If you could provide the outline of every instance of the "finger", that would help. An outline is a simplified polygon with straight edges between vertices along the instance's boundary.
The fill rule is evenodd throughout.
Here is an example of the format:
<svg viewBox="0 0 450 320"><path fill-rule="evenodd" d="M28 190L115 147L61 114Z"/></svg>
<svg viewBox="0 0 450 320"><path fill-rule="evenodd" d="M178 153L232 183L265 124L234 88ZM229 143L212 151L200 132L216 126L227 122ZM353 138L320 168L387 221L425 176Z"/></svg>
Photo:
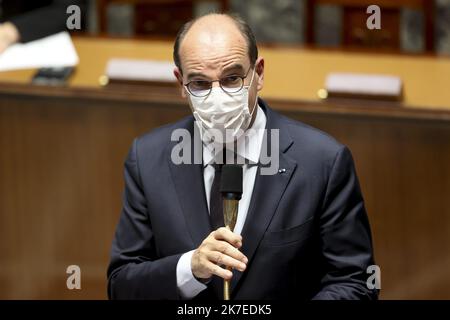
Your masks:
<svg viewBox="0 0 450 320"><path fill-rule="evenodd" d="M218 240L222 240L226 241L239 249L242 245L242 238L240 235L233 233L230 229L223 227L220 228L213 232L214 239Z"/></svg>
<svg viewBox="0 0 450 320"><path fill-rule="evenodd" d="M242 262L228 256L222 253L217 251L212 251L214 252L209 252L208 257L209 261L213 262L218 265L225 265L223 266L234 268L242 272L246 269L246 264Z"/></svg>
<svg viewBox="0 0 450 320"><path fill-rule="evenodd" d="M217 251L244 263L248 263L248 260L246 256L236 248L232 246L232 245L225 241L212 240L209 244L208 247L209 251Z"/></svg>
<svg viewBox="0 0 450 320"><path fill-rule="evenodd" d="M233 276L232 272L221 267L216 264L209 261L208 260L205 264L206 269L207 269L211 274L216 275L226 280L231 280L232 276Z"/></svg>

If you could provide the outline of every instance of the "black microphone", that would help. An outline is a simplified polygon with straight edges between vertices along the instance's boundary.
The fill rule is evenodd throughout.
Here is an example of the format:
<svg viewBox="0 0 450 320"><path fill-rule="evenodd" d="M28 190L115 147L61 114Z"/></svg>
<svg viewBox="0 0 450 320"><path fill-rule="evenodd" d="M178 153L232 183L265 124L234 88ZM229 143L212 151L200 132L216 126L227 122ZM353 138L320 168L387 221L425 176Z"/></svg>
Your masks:
<svg viewBox="0 0 450 320"><path fill-rule="evenodd" d="M229 199L240 200L242 195L243 181L243 173L242 166L234 164L225 164L222 168L222 173L221 180L220 191L225 199Z"/></svg>
<svg viewBox="0 0 450 320"><path fill-rule="evenodd" d="M238 212L238 204L243 192L243 171L241 166L232 164L223 165L222 170L220 190L223 200L223 207L224 223L226 227L233 231L236 223ZM230 300L230 282L226 280L224 282L224 300ZM227 269L231 271L231 267Z"/></svg>

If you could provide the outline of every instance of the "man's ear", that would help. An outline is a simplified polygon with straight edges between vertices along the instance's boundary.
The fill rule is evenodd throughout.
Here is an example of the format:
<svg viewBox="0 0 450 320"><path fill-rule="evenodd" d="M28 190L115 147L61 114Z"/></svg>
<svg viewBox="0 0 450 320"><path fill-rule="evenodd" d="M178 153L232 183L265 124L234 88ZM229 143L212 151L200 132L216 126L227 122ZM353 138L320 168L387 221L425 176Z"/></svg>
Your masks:
<svg viewBox="0 0 450 320"><path fill-rule="evenodd" d="M263 57L259 57L256 62L255 65L255 71L258 76L257 79L257 91L259 91L263 89L264 81L264 59Z"/></svg>
<svg viewBox="0 0 450 320"><path fill-rule="evenodd" d="M181 96L184 98L186 98L186 93L183 84L183 77L181 72L179 68L177 67L175 67L173 71L173 73L177 80L180 85L181 92Z"/></svg>

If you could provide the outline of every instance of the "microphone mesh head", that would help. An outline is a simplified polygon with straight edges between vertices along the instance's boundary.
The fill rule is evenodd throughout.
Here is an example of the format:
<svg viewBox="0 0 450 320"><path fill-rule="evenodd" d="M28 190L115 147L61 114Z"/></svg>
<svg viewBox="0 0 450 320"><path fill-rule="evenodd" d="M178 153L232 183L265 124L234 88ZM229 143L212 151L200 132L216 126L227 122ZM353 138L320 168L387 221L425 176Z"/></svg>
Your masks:
<svg viewBox="0 0 450 320"><path fill-rule="evenodd" d="M220 190L221 193L231 193L236 194L240 196L242 194L243 186L243 173L242 166L237 165L233 164L227 164L222 166L222 170Z"/></svg>

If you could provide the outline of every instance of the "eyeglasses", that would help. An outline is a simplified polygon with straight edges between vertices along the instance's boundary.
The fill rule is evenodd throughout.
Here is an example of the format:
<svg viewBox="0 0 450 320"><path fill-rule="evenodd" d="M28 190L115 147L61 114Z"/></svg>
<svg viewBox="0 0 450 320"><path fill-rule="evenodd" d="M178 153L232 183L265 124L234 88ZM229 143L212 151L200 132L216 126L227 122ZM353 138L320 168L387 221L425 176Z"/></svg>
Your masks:
<svg viewBox="0 0 450 320"><path fill-rule="evenodd" d="M191 95L198 97L205 97L209 95L212 89L212 84L215 82L219 82L220 87L224 92L232 94L238 92L243 89L244 83L244 79L246 79L250 70L253 68L249 67L248 71L246 72L245 76L241 76L233 75L225 77L221 79L212 81L204 80L193 80L188 83L184 85Z"/></svg>

